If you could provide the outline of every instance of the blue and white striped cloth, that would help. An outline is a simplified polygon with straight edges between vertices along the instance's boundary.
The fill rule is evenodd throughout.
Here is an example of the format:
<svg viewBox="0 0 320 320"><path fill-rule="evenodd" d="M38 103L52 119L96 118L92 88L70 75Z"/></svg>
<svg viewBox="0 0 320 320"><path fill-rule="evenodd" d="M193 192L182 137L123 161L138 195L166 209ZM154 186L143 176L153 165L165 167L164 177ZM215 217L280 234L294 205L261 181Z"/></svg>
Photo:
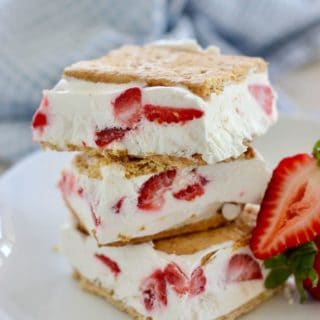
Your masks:
<svg viewBox="0 0 320 320"><path fill-rule="evenodd" d="M186 38L195 37L204 46L215 43L225 52L264 56L270 61L272 75L276 76L279 72L300 64L320 55L320 1L316 0L169 0L57 0L53 1L37 0L0 0L0 159L16 159L32 148L31 135L28 127L32 115L39 102L42 88L51 88L59 78L64 66L81 59L94 58L123 43L142 43L162 38Z"/></svg>

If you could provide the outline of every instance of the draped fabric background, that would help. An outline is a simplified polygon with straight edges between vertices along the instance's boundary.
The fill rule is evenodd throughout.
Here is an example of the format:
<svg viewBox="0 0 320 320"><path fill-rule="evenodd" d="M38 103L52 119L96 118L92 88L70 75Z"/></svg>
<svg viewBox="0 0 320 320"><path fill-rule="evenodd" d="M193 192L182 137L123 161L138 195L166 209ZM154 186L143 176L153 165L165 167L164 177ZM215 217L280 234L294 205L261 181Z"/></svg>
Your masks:
<svg viewBox="0 0 320 320"><path fill-rule="evenodd" d="M263 56L269 60L272 77L320 56L320 1L316 0L140 0L57 0L53 1L37 0L0 0L0 160L15 160L36 147L32 144L29 126L32 114L39 103L42 89L52 87L59 78L64 67L75 61L96 57L124 43L142 43L163 38L195 38L204 46L211 44L220 46L223 52ZM290 106L280 102L283 111L290 111Z"/></svg>

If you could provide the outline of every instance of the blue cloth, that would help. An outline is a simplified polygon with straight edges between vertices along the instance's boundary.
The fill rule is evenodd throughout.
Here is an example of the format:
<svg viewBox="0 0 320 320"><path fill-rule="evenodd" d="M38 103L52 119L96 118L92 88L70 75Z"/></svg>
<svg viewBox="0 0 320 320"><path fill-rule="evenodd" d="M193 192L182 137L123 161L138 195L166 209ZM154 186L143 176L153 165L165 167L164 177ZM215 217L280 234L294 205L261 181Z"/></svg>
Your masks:
<svg viewBox="0 0 320 320"><path fill-rule="evenodd" d="M103 54L110 49L125 43L142 43L162 38L197 38L201 45L217 44L224 52L263 56L270 61L271 71L273 75L303 63L320 55L320 1L314 0L173 0L76 0L57 0L53 1L37 0L0 0L0 142L1 158L14 159L28 151L32 147L28 125L32 115L39 102L42 89L52 87L60 77L64 67L78 60L93 58Z"/></svg>

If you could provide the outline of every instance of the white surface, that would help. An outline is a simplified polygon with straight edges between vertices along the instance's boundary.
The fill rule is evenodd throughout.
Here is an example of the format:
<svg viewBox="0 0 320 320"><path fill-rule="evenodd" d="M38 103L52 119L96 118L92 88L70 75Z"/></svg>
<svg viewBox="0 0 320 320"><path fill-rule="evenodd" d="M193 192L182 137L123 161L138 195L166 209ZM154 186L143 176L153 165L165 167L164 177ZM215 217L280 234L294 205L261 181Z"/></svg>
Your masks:
<svg viewBox="0 0 320 320"><path fill-rule="evenodd" d="M0 253L0 296L0 320L45 320L93 319L97 320L113 319L124 320L129 318L108 305L102 300L80 291L70 276L70 269L65 260L51 249L57 242L58 230L67 213L55 187L59 171L69 156L58 153L35 153L16 166L0 179L0 247L1 243L1 233L3 218L7 231L10 224L8 217L12 216L15 239L11 238L14 243L12 253L5 261L1 260L4 255ZM281 119L279 123L264 137L256 144L272 167L282 156L303 151L310 151L315 140L320 137L320 123L303 120ZM319 318L320 308L320 303L308 301L304 306L297 304L289 305L281 294L242 319L255 320L283 319L298 320L305 319L314 320Z"/></svg>

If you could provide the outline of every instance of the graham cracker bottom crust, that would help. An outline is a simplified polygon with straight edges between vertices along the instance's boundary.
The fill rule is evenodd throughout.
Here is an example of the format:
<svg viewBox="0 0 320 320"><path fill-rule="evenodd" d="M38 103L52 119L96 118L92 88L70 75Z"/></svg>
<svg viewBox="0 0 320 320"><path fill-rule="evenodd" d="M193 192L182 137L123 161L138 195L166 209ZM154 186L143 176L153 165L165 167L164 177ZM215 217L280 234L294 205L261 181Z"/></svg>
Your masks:
<svg viewBox="0 0 320 320"><path fill-rule="evenodd" d="M137 244L150 241L164 239L174 237L180 235L188 234L201 231L205 231L211 229L220 227L227 224L228 222L223 216L222 214L218 213L210 218L193 223L186 224L182 226L165 230L155 234L139 237L134 238L130 238L125 235L119 234L118 236L119 240L109 243L101 244L96 237L94 230L91 232L96 239L99 246L113 246L118 247L130 244ZM76 221L79 229L83 232L89 234L89 231L81 220L79 216L65 197L63 198L67 207Z"/></svg>
<svg viewBox="0 0 320 320"><path fill-rule="evenodd" d="M94 294L103 298L109 303L121 311L126 313L131 316L135 320L152 320L152 317L146 317L137 312L134 308L126 306L123 302L114 298L112 291L101 287L82 276L79 272L75 270L73 274L73 278L78 281L81 289L90 293ZM281 289L276 290L267 290L251 300L236 309L232 311L228 314L213 320L234 320L256 308L260 304L269 299Z"/></svg>

